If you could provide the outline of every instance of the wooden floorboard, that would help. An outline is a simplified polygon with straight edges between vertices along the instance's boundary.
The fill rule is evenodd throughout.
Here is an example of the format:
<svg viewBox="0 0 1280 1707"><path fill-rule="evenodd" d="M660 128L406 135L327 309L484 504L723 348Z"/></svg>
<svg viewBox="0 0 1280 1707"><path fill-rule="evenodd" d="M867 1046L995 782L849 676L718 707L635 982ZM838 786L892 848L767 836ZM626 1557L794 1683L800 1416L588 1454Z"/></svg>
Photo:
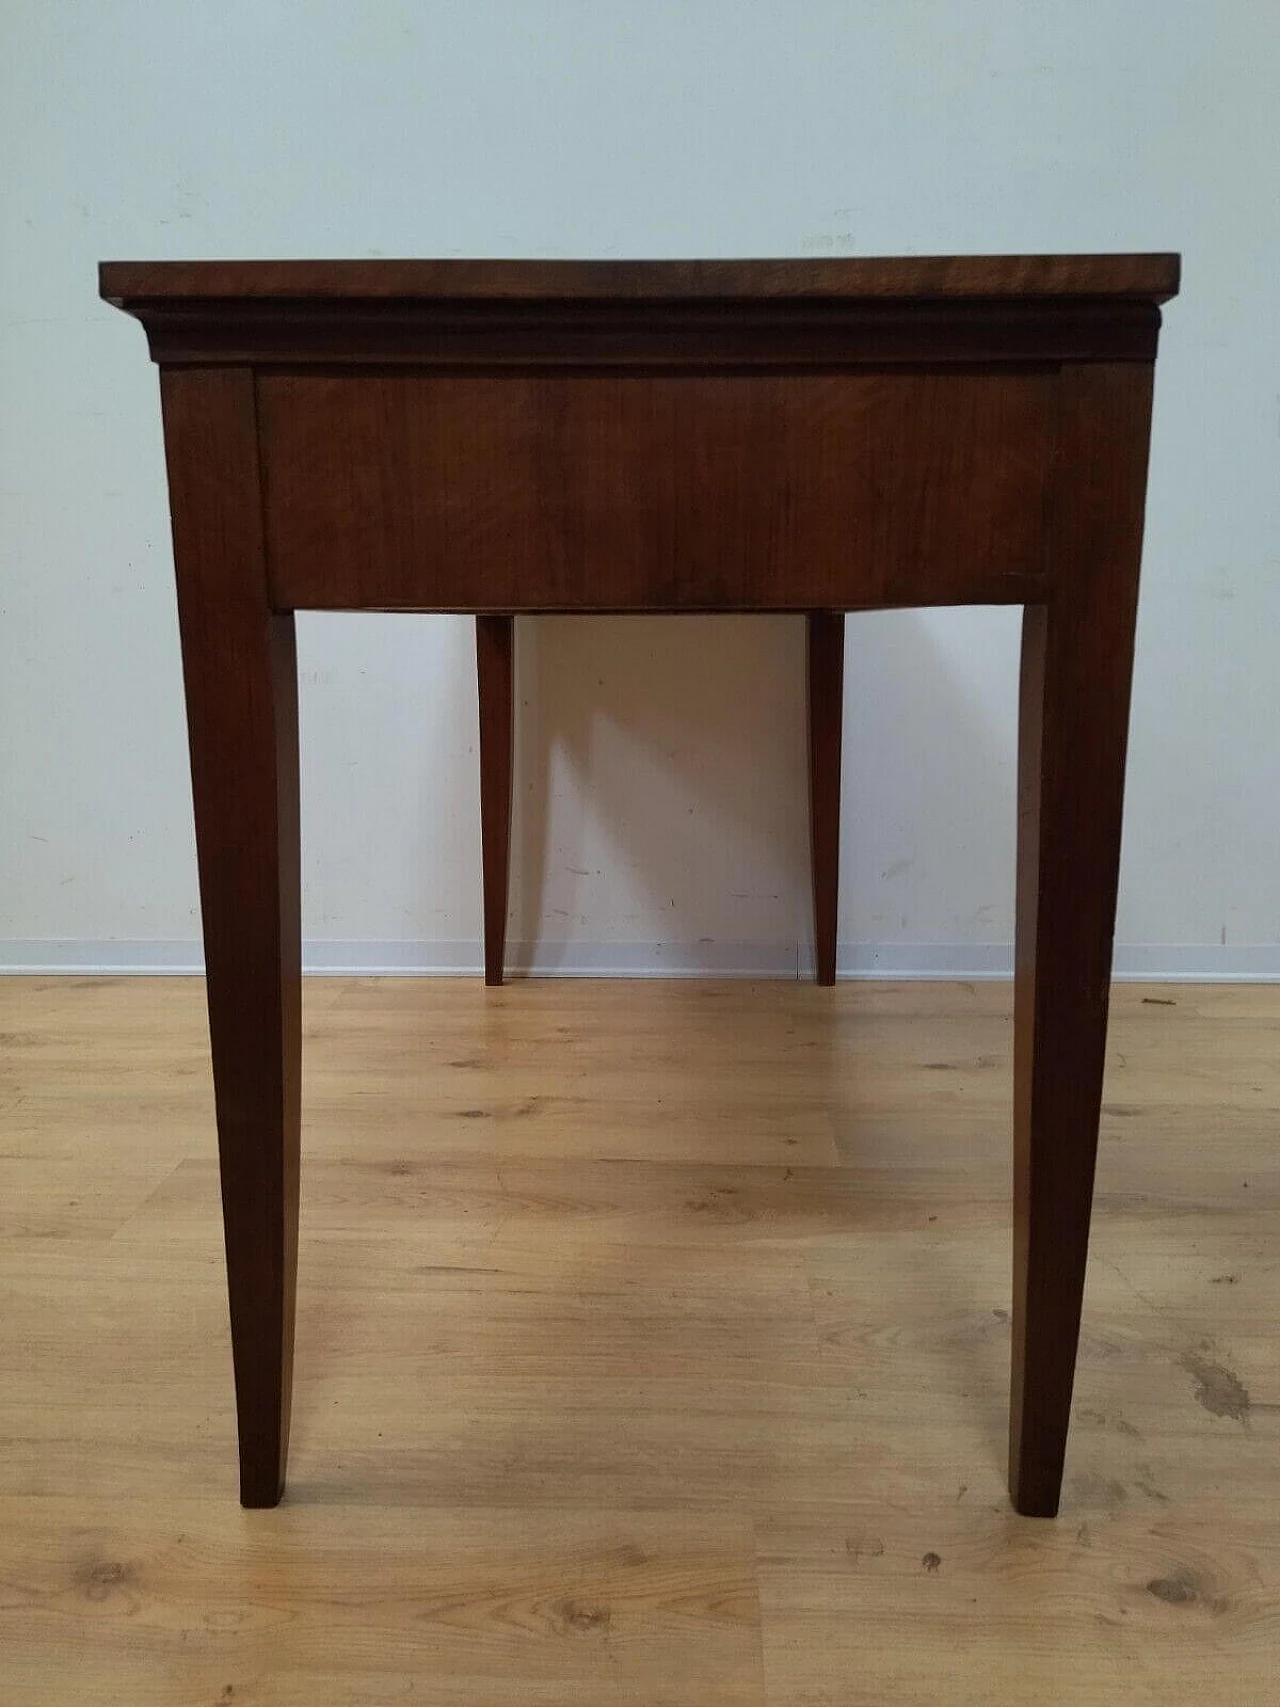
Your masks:
<svg viewBox="0 0 1280 1707"><path fill-rule="evenodd" d="M1255 1707L1280 1698L1280 1145L1280 989L1126 986L1115 991L1091 1268L1062 1515L1050 1524L1013 1515L1003 1484L1009 1325L1010 1022L1004 985L532 982L317 980L307 984L302 1227L293 1451L287 1502L276 1512L240 1511L202 985L193 980L9 979L0 983L0 1695L5 1707L323 1707L339 1703L840 1707L888 1703L1200 1703Z"/></svg>

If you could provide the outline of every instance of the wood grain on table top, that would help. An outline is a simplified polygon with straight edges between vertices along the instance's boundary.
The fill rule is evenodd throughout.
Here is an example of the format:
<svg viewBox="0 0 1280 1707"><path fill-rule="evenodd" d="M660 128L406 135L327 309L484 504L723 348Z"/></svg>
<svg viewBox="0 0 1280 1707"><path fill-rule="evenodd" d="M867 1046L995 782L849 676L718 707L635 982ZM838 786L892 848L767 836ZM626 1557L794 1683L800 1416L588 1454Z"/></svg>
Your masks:
<svg viewBox="0 0 1280 1707"><path fill-rule="evenodd" d="M712 260L500 260L448 259L113 261L100 264L100 294L118 306L141 300L235 298L295 300L337 298L531 301L548 299L666 301L769 299L942 300L1033 298L1105 298L1161 303L1177 292L1181 257L1169 253L1136 254Z"/></svg>

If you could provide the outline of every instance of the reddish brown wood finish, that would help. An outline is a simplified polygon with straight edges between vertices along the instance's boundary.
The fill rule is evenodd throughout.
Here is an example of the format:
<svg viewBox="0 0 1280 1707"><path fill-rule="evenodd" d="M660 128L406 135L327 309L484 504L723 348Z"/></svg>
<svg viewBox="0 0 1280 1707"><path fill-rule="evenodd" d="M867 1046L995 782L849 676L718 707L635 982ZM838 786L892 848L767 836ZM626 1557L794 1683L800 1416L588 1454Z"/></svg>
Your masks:
<svg viewBox="0 0 1280 1707"><path fill-rule="evenodd" d="M815 934L816 983L830 987L836 980L843 695L844 614L831 612L810 612L807 618L807 689L811 854Z"/></svg>
<svg viewBox="0 0 1280 1707"><path fill-rule="evenodd" d="M297 697L293 615L270 608L263 545L252 378L248 371L224 370L162 373L162 394L197 837L239 1431L242 1502L247 1506L274 1506L283 1488L289 1426L298 1210L300 1115L300 915Z"/></svg>
<svg viewBox="0 0 1280 1707"><path fill-rule="evenodd" d="M106 262L100 268L100 294L115 305L132 309L138 302L259 300L314 301L528 301L544 303L591 301L783 301L789 299L895 300L916 303L940 300L1106 299L1161 303L1177 292L1180 257L1174 253L795 259L794 258L636 261L434 259Z"/></svg>
<svg viewBox="0 0 1280 1707"><path fill-rule="evenodd" d="M132 306L145 325L153 358L165 365L250 365L263 372L308 367L379 371L411 368L488 374L556 370L704 372L710 367L733 373L765 370L840 372L863 366L953 367L978 363L1001 367L1079 359L1154 359L1159 321L1156 307L1126 298L1110 304L1092 301L957 304L939 301L913 307L896 301L787 300L772 305L766 317L748 302L560 303L554 313L538 303L356 301L348 304L250 300L227 304L143 301Z"/></svg>
<svg viewBox="0 0 1280 1707"><path fill-rule="evenodd" d="M1029 606L1024 617L1019 758L1019 829L1015 1009L1015 1251L1010 1476L1015 1506L1027 1514L1053 1516L1058 1508L1081 1310L1103 1075L1151 399L1151 369L1141 364L1082 366L1063 375L1059 465L1048 529L1053 602Z"/></svg>
<svg viewBox="0 0 1280 1707"><path fill-rule="evenodd" d="M281 608L503 610L781 610L1038 599L1043 589L1043 513L1054 440L1057 372L1025 371L825 375L511 374L500 376L266 374L258 384L272 596Z"/></svg>
<svg viewBox="0 0 1280 1707"><path fill-rule="evenodd" d="M513 618L505 615L477 615L476 624L482 851L485 983L491 986L502 985L509 886L509 854L512 778L513 718Z"/></svg>
<svg viewBox="0 0 1280 1707"><path fill-rule="evenodd" d="M1153 363L1162 302L1178 288L1176 256L715 263L112 263L102 267L102 293L142 319L162 377L205 929L245 1502L278 1498L286 1444L296 1227L299 1082L297 764L291 616L294 607L454 609L479 613L488 979L500 978L510 797L510 613L541 610L807 610L818 975L833 973L838 817L840 611L966 601L1024 603L1016 980L1015 1289L1010 1485L1020 1512L1057 1510L1079 1324L1102 1077Z"/></svg>
<svg viewBox="0 0 1280 1707"><path fill-rule="evenodd" d="M860 364L1054 361L1079 358L1154 357L1159 304L1178 288L1176 255L913 258L874 260L675 262L508 262L430 261L225 263L104 263L99 273L102 294L144 321L153 357L167 364L225 362L275 368L296 363L453 365L495 372L514 366L644 366L705 371L711 364L832 368Z"/></svg>

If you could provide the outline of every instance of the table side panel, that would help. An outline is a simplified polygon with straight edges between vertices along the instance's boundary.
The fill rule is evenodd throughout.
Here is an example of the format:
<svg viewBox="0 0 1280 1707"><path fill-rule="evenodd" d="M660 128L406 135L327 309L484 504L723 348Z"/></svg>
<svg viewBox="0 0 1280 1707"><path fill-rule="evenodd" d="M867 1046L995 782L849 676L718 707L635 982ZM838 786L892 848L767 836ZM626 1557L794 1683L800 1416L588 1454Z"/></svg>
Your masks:
<svg viewBox="0 0 1280 1707"><path fill-rule="evenodd" d="M589 373L259 372L257 390L271 595L278 608L562 610L796 609L1023 601L1043 591L1043 520L1056 434L1059 376L1055 368L952 369L827 373Z"/></svg>

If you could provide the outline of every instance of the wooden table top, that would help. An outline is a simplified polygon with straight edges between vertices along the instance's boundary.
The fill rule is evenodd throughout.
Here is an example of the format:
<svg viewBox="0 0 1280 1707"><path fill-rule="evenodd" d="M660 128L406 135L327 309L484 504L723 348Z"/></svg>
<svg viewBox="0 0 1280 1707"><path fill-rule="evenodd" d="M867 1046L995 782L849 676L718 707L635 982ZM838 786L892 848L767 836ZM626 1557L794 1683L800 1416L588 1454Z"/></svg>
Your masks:
<svg viewBox="0 0 1280 1707"><path fill-rule="evenodd" d="M1106 299L1159 304L1178 292L1180 257L1174 253L1135 254L716 260L439 260L113 261L100 264L100 288L103 298L122 308L141 301L370 299L374 300L656 302L776 299L872 302L935 301L1007 301L1011 299Z"/></svg>

